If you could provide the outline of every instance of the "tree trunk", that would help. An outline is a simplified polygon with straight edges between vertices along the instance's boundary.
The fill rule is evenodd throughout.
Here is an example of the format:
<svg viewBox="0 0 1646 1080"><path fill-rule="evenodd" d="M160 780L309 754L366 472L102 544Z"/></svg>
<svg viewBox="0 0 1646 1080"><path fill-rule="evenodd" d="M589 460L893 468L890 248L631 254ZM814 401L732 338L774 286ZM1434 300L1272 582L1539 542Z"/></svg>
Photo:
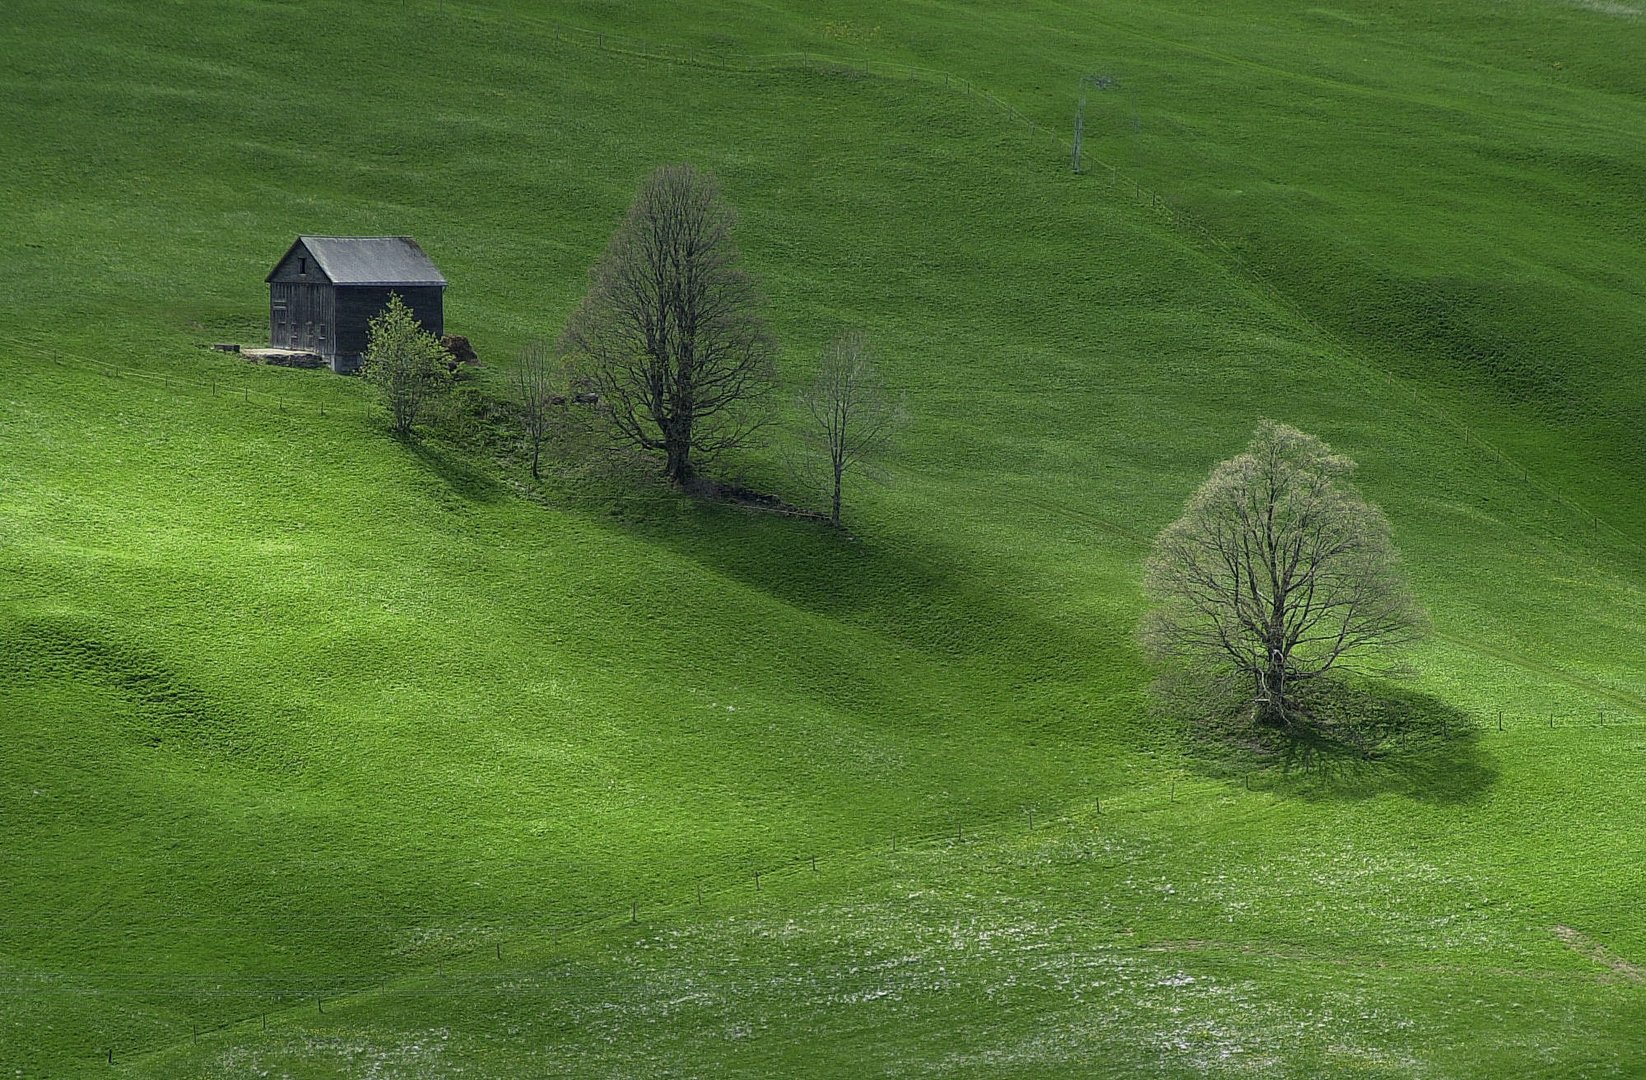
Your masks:
<svg viewBox="0 0 1646 1080"><path fill-rule="evenodd" d="M671 433L666 439L666 476L671 483L677 486L684 485L691 477L692 473L690 459L691 446L689 440L680 438Z"/></svg>
<svg viewBox="0 0 1646 1080"><path fill-rule="evenodd" d="M540 442L534 440L531 469L534 480L540 479L539 472Z"/></svg>
<svg viewBox="0 0 1646 1080"><path fill-rule="evenodd" d="M1268 661L1258 676L1257 699L1260 722L1268 726L1280 728L1290 727L1292 723L1288 707L1288 690L1286 658L1280 649L1271 647Z"/></svg>
<svg viewBox="0 0 1646 1080"><path fill-rule="evenodd" d="M830 522L835 528L840 525L842 495L842 469L837 466L834 472L834 476Z"/></svg>

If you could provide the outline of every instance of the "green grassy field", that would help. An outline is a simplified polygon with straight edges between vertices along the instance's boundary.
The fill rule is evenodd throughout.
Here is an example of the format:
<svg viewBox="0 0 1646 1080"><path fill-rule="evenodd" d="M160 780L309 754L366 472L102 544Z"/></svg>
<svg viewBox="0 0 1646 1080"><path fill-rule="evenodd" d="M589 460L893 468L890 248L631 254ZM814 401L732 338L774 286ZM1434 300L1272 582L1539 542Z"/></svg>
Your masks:
<svg viewBox="0 0 1646 1080"><path fill-rule="evenodd" d="M0 598L0 1074L11 1076L1628 1076L1646 1073L1646 549L1641 180L1646 179L1646 17L1630 3L1396 4L1361 13L1246 0L1219 7L1038 2L1019 5L670 5L23 3L7 13L0 116ZM784 372L797 381L839 323L867 326L915 418L889 485L850 493L852 538L558 465L548 485L459 438L389 439L359 380L249 365L198 346L266 334L265 273L296 233L414 234L449 276L448 328L473 338L495 383L522 341L556 334L642 175L672 159L714 170L740 213L744 255L769 292ZM1411 657L1423 722L1381 762L1301 773L1214 756L1151 715L1135 632L1147 540L1264 415L1314 431L1361 463L1361 487L1386 510L1437 633ZM1085 176L1069 173L1065 137L1081 72L1120 79L1093 99ZM735 465L782 485L773 457Z"/></svg>

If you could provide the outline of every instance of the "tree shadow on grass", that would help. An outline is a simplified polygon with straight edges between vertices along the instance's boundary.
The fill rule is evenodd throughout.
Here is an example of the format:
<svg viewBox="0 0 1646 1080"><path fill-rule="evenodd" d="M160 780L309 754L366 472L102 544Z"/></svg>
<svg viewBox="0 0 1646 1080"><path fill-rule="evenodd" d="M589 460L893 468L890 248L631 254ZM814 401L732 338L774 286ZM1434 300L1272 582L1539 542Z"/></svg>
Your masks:
<svg viewBox="0 0 1646 1080"><path fill-rule="evenodd" d="M471 457L459 451L453 451L423 440L405 439L404 444L418 463L443 482L449 493L469 503L492 503L504 496L505 490L498 480L480 469Z"/></svg>
<svg viewBox="0 0 1646 1080"><path fill-rule="evenodd" d="M534 501L570 512L688 559L708 572L748 586L798 610L844 621L936 658L958 660L988 656L1010 660L1011 667L1032 672L1037 680L1081 680L1090 668L1110 666L1095 657L1094 638L1131 643L1130 628L1104 627L1088 636L1050 620L1012 584L967 569L960 555L939 543L912 550L876 540L865 541L826 524L727 501L684 494L663 482L654 457L614 446L594 422L582 414L574 414L543 454L541 480L528 485ZM454 494L472 502L491 502L515 491L473 465L477 459L506 460L523 472L527 469L516 439L477 422L467 441L450 450L439 440L405 440L408 451Z"/></svg>
<svg viewBox="0 0 1646 1080"><path fill-rule="evenodd" d="M1385 681L1367 680L1352 684L1341 682L1320 685L1307 702L1310 723L1292 732L1255 726L1234 695L1217 696L1215 708L1200 707L1189 722L1190 759L1206 774L1245 781L1251 787L1312 800L1354 799L1394 793L1430 803L1455 804L1478 800L1497 779L1497 768L1479 741L1484 726L1472 716L1436 696ZM1179 719L1188 719L1182 693L1170 696Z"/></svg>
<svg viewBox="0 0 1646 1080"><path fill-rule="evenodd" d="M677 514L629 523L629 530L696 562L710 572L738 581L794 608L870 630L894 642L936 658L955 660L991 656L1050 679L1073 678L1093 659L1094 639L1050 620L1015 584L968 568L961 555L934 545L921 549L899 548L878 538L860 539L819 522L756 512L726 503L682 502Z"/></svg>

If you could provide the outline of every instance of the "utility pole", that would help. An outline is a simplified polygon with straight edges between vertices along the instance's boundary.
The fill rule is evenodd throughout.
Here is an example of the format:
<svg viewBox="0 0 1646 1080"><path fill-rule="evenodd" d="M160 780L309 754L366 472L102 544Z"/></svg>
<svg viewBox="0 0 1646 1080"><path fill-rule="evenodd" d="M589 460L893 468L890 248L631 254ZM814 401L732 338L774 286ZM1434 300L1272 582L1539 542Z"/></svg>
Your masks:
<svg viewBox="0 0 1646 1080"><path fill-rule="evenodd" d="M1089 74L1081 77L1078 84L1079 94L1075 120L1072 157L1072 171L1079 175L1082 171L1081 159L1083 144L1084 120L1088 91L1092 89L1104 90L1117 84L1111 76L1096 74Z"/></svg>

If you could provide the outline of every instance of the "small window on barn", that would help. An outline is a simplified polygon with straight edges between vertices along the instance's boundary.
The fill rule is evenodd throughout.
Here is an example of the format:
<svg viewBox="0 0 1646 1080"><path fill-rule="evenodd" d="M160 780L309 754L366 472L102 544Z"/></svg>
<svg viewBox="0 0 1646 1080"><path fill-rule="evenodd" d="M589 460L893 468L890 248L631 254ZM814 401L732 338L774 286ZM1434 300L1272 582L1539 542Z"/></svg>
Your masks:
<svg viewBox="0 0 1646 1080"><path fill-rule="evenodd" d="M306 269L307 259L300 257L299 262L299 271L300 275L306 276L307 271Z"/></svg>

